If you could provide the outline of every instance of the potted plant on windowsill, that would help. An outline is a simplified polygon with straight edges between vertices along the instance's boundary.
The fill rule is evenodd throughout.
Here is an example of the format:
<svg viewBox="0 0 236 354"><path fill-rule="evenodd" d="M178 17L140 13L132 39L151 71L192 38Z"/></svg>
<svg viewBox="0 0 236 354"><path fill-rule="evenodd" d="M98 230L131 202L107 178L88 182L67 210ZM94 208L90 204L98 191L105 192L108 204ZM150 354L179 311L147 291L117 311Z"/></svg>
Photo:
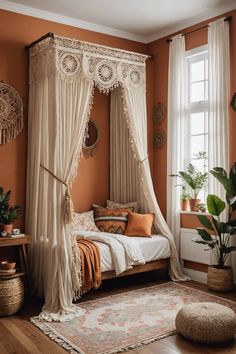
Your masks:
<svg viewBox="0 0 236 354"><path fill-rule="evenodd" d="M190 208L191 211L198 211L198 206L201 202L201 201L198 197L199 192L207 185L208 177L208 173L199 171L193 164L189 163L188 167L187 167L186 171L180 171L176 174L170 175L172 177L177 177L179 178L183 181L184 185L187 185L189 189L190 196L189 200Z"/></svg>
<svg viewBox="0 0 236 354"><path fill-rule="evenodd" d="M187 191L187 190L185 186L182 186L182 189L180 197L180 207L182 211L187 211L189 208L189 203L190 195Z"/></svg>
<svg viewBox="0 0 236 354"><path fill-rule="evenodd" d="M21 207L17 205L14 206L10 206L9 204L11 193L11 191L4 192L3 188L1 186L0 188L0 223L2 231L6 231L7 234L12 234L13 224L13 223L19 216L21 212Z"/></svg>
<svg viewBox="0 0 236 354"><path fill-rule="evenodd" d="M217 264L208 267L208 288L215 291L224 292L230 291L233 287L233 272L231 267L227 266L227 260L231 252L236 251L236 247L231 244L232 237L236 235L236 220L232 218L233 213L236 209L236 162L232 167L228 176L224 169L217 167L210 171L211 174L215 176L224 187L226 191L226 198L229 210L228 217L228 222L223 222L220 218L226 207L226 203L217 196L215 195L209 194L207 198L207 206L210 216L208 217L204 215L199 215L198 218L201 223L205 228L197 228L198 235L200 236L200 239L193 239L194 242L203 244L209 247L213 252L217 261Z"/></svg>

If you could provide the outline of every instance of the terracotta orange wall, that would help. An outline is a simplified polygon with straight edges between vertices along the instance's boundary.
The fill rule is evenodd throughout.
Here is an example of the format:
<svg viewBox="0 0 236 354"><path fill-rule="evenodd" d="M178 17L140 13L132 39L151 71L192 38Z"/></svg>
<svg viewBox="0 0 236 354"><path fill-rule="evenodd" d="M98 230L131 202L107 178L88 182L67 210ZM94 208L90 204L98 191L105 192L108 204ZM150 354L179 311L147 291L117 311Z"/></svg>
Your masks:
<svg viewBox="0 0 236 354"><path fill-rule="evenodd" d="M28 58L25 46L49 31L58 35L110 46L142 53L147 53L147 45L124 39L81 29L10 12L6 11L0 10L0 79L16 88L21 96L24 104L24 118L25 126L23 130L16 139L5 145L0 145L0 186L12 190L12 202L25 206L26 174L27 144L27 130L28 70ZM92 202L103 203L109 196L109 97L101 94L96 90L92 112L92 116L96 121L100 131L101 136L96 157L81 160L78 176L74 184L72 192L76 210L81 211L89 209ZM147 62L147 71L150 76L147 80L148 90L148 112L150 113L152 109L152 77L151 72L153 63ZM149 150L151 167L153 163L152 144L149 137ZM148 128L150 138L152 133L152 123L150 117L148 120ZM22 228L24 224L24 216L15 224Z"/></svg>
<svg viewBox="0 0 236 354"><path fill-rule="evenodd" d="M167 106L168 84L168 67L169 45L166 41L166 39L171 37L177 33L153 42L149 44L149 53L155 55L154 66L154 104L161 102ZM163 148L154 150L154 186L160 207L164 215L166 215L167 171L167 144ZM227 16L232 16L232 20L230 26L230 31L231 49L230 47L231 69L230 99L236 90L236 10L224 15ZM236 162L236 145L235 141L236 123L236 113L229 105L230 123L230 134L229 138L230 154L230 163ZM186 49L189 50L207 43L207 29L203 29L186 36ZM217 18L215 18L208 21L203 22L189 28L183 30L178 33L185 33L203 26ZM167 132L167 119L159 126ZM196 220L196 218L192 218L192 220Z"/></svg>

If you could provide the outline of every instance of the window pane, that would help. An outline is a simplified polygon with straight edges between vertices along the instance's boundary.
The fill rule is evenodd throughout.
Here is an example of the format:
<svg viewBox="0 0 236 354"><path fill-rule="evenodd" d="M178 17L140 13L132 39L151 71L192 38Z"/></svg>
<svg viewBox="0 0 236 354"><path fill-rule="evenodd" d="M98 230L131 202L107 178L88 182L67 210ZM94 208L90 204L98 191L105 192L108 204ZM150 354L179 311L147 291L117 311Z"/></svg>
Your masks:
<svg viewBox="0 0 236 354"><path fill-rule="evenodd" d="M204 118L204 112L201 112L197 113L191 114L190 120L191 118L190 125L190 134L193 135L199 134L203 134L205 129Z"/></svg>
<svg viewBox="0 0 236 354"><path fill-rule="evenodd" d="M202 159L191 159L191 162L199 171L204 172L204 160Z"/></svg>
<svg viewBox="0 0 236 354"><path fill-rule="evenodd" d="M194 63L192 63L190 67L190 77L191 82L199 81L204 80L204 60Z"/></svg>
<svg viewBox="0 0 236 354"><path fill-rule="evenodd" d="M203 82L195 83L191 84L191 90L190 101L191 103L195 102L204 101L204 80Z"/></svg>
<svg viewBox="0 0 236 354"><path fill-rule="evenodd" d="M205 60L205 79L208 79L208 60Z"/></svg>
<svg viewBox="0 0 236 354"><path fill-rule="evenodd" d="M198 153L200 151L205 151L204 148L205 147L204 140L204 135L199 135L197 136L191 136L190 138L191 154L191 158L192 158L196 157L194 155Z"/></svg>
<svg viewBox="0 0 236 354"><path fill-rule="evenodd" d="M207 102L208 98L208 81L205 81L205 99Z"/></svg>

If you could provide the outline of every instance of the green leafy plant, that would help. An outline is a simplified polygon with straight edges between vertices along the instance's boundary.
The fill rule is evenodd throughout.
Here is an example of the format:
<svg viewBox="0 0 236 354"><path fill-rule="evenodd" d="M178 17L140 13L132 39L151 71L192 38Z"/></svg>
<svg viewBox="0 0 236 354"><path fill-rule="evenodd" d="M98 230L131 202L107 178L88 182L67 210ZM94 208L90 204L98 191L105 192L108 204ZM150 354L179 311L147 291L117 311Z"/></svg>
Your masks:
<svg viewBox="0 0 236 354"><path fill-rule="evenodd" d="M3 188L1 186L0 188L0 224L10 224L19 217L19 216L21 212L21 207L17 205L15 206L10 206L9 204L11 195L11 191L4 192Z"/></svg>
<svg viewBox="0 0 236 354"><path fill-rule="evenodd" d="M232 212L236 210L236 163L234 163L228 176L224 169L217 167L212 169L210 172L224 187L226 192L226 200L228 204L229 211L228 216L228 222L223 222L220 218L226 207L226 203L217 196L215 195L209 194L207 198L207 208L210 215L209 217L202 215L198 215L198 218L201 223L206 229L201 228L197 228L198 235L200 236L200 239L193 239L194 242L206 245L210 249L214 252L217 262L218 268L225 268L225 263L230 253L236 250L236 246L231 246L231 237L236 234L236 220L231 220ZM209 232L212 231L213 235Z"/></svg>
<svg viewBox="0 0 236 354"><path fill-rule="evenodd" d="M189 194L185 186L182 186L182 192L181 190L180 200L182 201L186 201L190 199L191 197L190 192Z"/></svg>
<svg viewBox="0 0 236 354"><path fill-rule="evenodd" d="M16 219L18 219L21 212L21 207L16 205L17 206L9 207L5 210L3 212L1 216L2 224L8 225L13 223Z"/></svg>
<svg viewBox="0 0 236 354"><path fill-rule="evenodd" d="M0 189L0 224L4 223L2 221L2 215L7 208L8 208L10 197L11 191L5 192L4 191L4 190L1 186Z"/></svg>
<svg viewBox="0 0 236 354"><path fill-rule="evenodd" d="M188 167L187 167L186 171L180 171L176 174L170 175L172 177L177 177L181 179L183 184L188 186L190 191L190 194L192 198L197 199L199 192L206 186L207 186L208 177L208 173L206 172L203 173L196 168L193 164L189 163Z"/></svg>
<svg viewBox="0 0 236 354"><path fill-rule="evenodd" d="M202 212L206 212L206 204L205 203L201 203L197 205L198 210Z"/></svg>

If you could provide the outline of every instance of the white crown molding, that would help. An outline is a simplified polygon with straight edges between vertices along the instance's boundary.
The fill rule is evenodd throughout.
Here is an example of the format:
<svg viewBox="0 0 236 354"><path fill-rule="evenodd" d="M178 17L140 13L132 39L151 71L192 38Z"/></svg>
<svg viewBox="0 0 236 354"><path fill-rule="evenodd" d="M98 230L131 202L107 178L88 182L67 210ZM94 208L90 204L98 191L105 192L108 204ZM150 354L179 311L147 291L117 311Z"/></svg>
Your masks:
<svg viewBox="0 0 236 354"><path fill-rule="evenodd" d="M185 21L180 21L182 22L172 25L174 26L169 26L160 31L157 32L151 35L146 37L147 43L150 43L154 41L170 35L202 22L223 14L236 9L236 1L232 0L232 1L225 5L217 9L211 9L207 11L204 11L201 15L193 17Z"/></svg>
<svg viewBox="0 0 236 354"><path fill-rule="evenodd" d="M130 40L135 41L142 43L147 44L182 30L189 27L197 24L201 22L228 12L236 9L236 4L235 0L233 0L225 5L217 9L210 9L204 12L200 15L167 27L159 31L148 36L144 36L124 31L119 30L111 27L104 26L89 22L80 20L55 13L38 9L9 1L5 0L0 0L0 9L22 14L46 20L71 26L92 31Z"/></svg>
<svg viewBox="0 0 236 354"><path fill-rule="evenodd" d="M51 12L42 10L35 8L16 3L10 1L0 0L0 9L6 10L12 12L18 13L46 20L71 26L92 31L122 38L143 43L147 43L147 38L143 36L109 27L100 25L93 23L80 20Z"/></svg>

